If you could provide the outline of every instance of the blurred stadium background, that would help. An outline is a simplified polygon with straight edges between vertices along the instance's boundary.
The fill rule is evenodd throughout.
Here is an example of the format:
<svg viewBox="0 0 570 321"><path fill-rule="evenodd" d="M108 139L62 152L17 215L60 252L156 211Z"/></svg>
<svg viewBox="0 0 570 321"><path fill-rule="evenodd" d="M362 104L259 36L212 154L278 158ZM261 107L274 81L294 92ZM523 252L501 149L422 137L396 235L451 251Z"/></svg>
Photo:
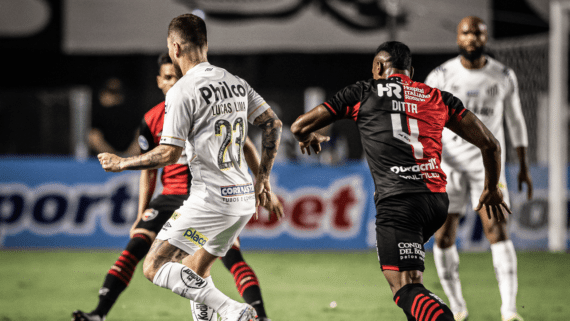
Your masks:
<svg viewBox="0 0 570 321"><path fill-rule="evenodd" d="M128 146L144 113L165 98L156 86L157 56L166 51L166 30L171 18L188 11L205 16L209 36L209 61L246 79L278 112L287 127L305 110L315 106L347 84L370 77L370 66L375 48L382 42L393 39L407 43L413 52L414 78L422 82L433 68L458 54L455 38L457 23L467 14L482 17L490 28L489 53L515 70L518 77L523 108L529 132L529 159L534 182L534 199L529 201L517 191L516 176L518 170L515 151L507 145L507 170L513 214L509 229L517 250L566 252L570 243L568 236L567 170L568 160L567 78L569 1L527 0L232 0L1 0L0 5L0 46L4 70L0 83L0 266L19 268L35 255L59 260L61 254L50 256L51 251L74 250L85 252L120 249L126 244L130 227L135 218L138 195L138 173L109 174L101 170L88 143L92 127L110 94L126 112L116 114L124 140L115 144ZM333 139L318 159L300 156L286 132L272 184L285 205L286 219L277 222L266 217L249 224L242 234L243 249L266 252L279 251L294 258L297 251L325 252L332 258L349 250L369 251L374 247L372 181L364 161L357 129L351 121L340 121L327 130ZM477 216L471 215L460 223L458 246L464 252L486 252L489 248ZM551 263L556 271L568 262L567 254L553 254ZM113 254L102 265L92 282L94 289L112 262ZM36 319L27 315L0 313L0 321ZM524 262L536 263L545 258L527 253ZM491 267L490 256L480 266ZM250 128L250 135L256 142L257 132ZM568 285L568 272L562 272ZM530 283L539 281L528 276Z"/></svg>

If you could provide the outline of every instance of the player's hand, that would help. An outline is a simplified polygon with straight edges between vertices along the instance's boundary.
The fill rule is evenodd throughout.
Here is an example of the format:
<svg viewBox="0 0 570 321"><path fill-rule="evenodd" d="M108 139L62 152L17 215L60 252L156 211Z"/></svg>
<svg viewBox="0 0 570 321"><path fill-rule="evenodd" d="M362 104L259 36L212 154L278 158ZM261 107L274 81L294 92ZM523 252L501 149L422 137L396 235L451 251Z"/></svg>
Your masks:
<svg viewBox="0 0 570 321"><path fill-rule="evenodd" d="M305 154L305 150L309 156L311 153L310 149L312 146L312 148L316 154L320 154L321 148L320 144L324 142L328 142L331 138L328 136L326 136L313 132L307 140L303 142L299 142L299 144L302 154Z"/></svg>
<svg viewBox="0 0 570 321"><path fill-rule="evenodd" d="M487 214L487 217L491 220L493 216L497 221L501 221L506 220L505 212L512 215L512 212L504 201L503 196L501 191L498 187L491 190L485 187L479 201L479 203L475 209L475 211L480 211L484 207Z"/></svg>
<svg viewBox="0 0 570 321"><path fill-rule="evenodd" d="M526 183L527 187L527 198L528 200L532 199L533 194L533 190L532 179L528 169L524 170L522 168L518 175L518 191L522 193L522 187L523 183Z"/></svg>
<svg viewBox="0 0 570 321"><path fill-rule="evenodd" d="M122 170L120 166L120 163L122 158L116 155L108 153L101 153L97 156L103 168L106 172L121 172Z"/></svg>
<svg viewBox="0 0 570 321"><path fill-rule="evenodd" d="M270 194L270 198L266 205L262 207L269 211L269 212L270 217L273 212L276 216L279 221L284 215L284 211L283 206L278 197L272 192Z"/></svg>
<svg viewBox="0 0 570 321"><path fill-rule="evenodd" d="M256 207L255 218L258 219L258 212L257 208L260 206L266 206L268 202L271 202L271 187L268 176L267 178L260 179L256 180L254 187L255 191L256 202L255 207Z"/></svg>

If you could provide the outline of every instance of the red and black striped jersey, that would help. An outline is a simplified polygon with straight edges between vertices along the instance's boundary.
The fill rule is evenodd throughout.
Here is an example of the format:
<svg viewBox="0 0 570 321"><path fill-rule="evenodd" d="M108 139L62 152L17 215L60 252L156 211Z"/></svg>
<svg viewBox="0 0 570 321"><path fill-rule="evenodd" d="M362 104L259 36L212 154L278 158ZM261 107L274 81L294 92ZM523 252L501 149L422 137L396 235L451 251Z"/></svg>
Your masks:
<svg viewBox="0 0 570 321"><path fill-rule="evenodd" d="M184 195L189 194L190 190L191 175L186 157L184 154L176 164L169 165L164 167L161 176L161 181L163 186L162 195ZM165 107L165 102L163 101L151 109L144 115L140 128L139 145L143 154L147 152L159 145L164 121Z"/></svg>
<svg viewBox="0 0 570 321"><path fill-rule="evenodd" d="M460 100L451 94L411 80L407 75L395 74L386 79L361 81L344 88L324 104L335 119L349 118L355 121L360 132L362 143L376 188L377 200L397 194L431 192L437 193L446 191L446 177L440 166L442 149L441 137L444 127L452 117L460 121L467 111Z"/></svg>

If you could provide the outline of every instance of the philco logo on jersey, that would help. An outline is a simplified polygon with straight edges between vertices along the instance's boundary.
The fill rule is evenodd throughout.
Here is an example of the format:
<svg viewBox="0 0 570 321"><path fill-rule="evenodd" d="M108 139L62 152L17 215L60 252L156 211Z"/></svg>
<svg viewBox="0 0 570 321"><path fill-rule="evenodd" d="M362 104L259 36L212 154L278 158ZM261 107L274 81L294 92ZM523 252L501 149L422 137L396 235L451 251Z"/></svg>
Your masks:
<svg viewBox="0 0 570 321"><path fill-rule="evenodd" d="M185 231L184 236L184 237L200 247L202 247L208 240L208 238L206 237L201 233L192 228L190 228Z"/></svg>
<svg viewBox="0 0 570 321"><path fill-rule="evenodd" d="M210 99L214 96L216 102L223 98L224 99L235 97L246 97L246 89L241 85L237 85L228 86L226 82L222 81L223 82L218 82L219 86L213 86L212 84L199 88L200 93L202 97L208 105L211 103Z"/></svg>
<svg viewBox="0 0 570 321"><path fill-rule="evenodd" d="M396 174L400 173L409 172L407 171L415 172L419 172L423 171L432 170L438 168L435 158L430 158L427 163L421 164L417 164L413 166L403 167L405 166L394 166L389 169Z"/></svg>
<svg viewBox="0 0 570 321"><path fill-rule="evenodd" d="M394 95L398 98L402 98L402 88L400 85L392 83L387 83L385 87L382 83L377 85L378 97L383 97L385 92L387 97L391 97Z"/></svg>
<svg viewBox="0 0 570 321"><path fill-rule="evenodd" d="M143 213L142 218L142 220L146 222L147 221L151 220L157 217L158 213L159 213L158 210L154 209L148 209Z"/></svg>
<svg viewBox="0 0 570 321"><path fill-rule="evenodd" d="M222 186L221 189L221 193L222 197L232 197L245 195L252 194L254 193L254 189L253 185L250 183L245 185L227 186Z"/></svg>

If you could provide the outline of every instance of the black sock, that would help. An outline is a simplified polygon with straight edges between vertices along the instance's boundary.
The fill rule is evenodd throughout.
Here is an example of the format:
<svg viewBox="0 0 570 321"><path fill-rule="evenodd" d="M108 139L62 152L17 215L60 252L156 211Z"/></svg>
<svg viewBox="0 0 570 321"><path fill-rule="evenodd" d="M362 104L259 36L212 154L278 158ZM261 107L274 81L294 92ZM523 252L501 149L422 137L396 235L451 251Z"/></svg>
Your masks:
<svg viewBox="0 0 570 321"><path fill-rule="evenodd" d="M222 259L223 262L226 267L233 275L238 291L245 301L247 303L251 305L255 308L259 318L267 317L262 298L258 280L254 272L249 265L245 262L239 249L232 247Z"/></svg>
<svg viewBox="0 0 570 321"><path fill-rule="evenodd" d="M406 285L395 293L394 300L399 307L403 309L409 320L426 321L454 321L453 313L441 299L429 291L422 284L417 283Z"/></svg>
<svg viewBox="0 0 570 321"><path fill-rule="evenodd" d="M129 242L121 255L109 271L105 278L103 285L99 291L99 302L96 309L91 312L103 317L107 315L119 296L127 287L133 275L137 264L148 252L150 248L150 238L143 234L135 234Z"/></svg>

